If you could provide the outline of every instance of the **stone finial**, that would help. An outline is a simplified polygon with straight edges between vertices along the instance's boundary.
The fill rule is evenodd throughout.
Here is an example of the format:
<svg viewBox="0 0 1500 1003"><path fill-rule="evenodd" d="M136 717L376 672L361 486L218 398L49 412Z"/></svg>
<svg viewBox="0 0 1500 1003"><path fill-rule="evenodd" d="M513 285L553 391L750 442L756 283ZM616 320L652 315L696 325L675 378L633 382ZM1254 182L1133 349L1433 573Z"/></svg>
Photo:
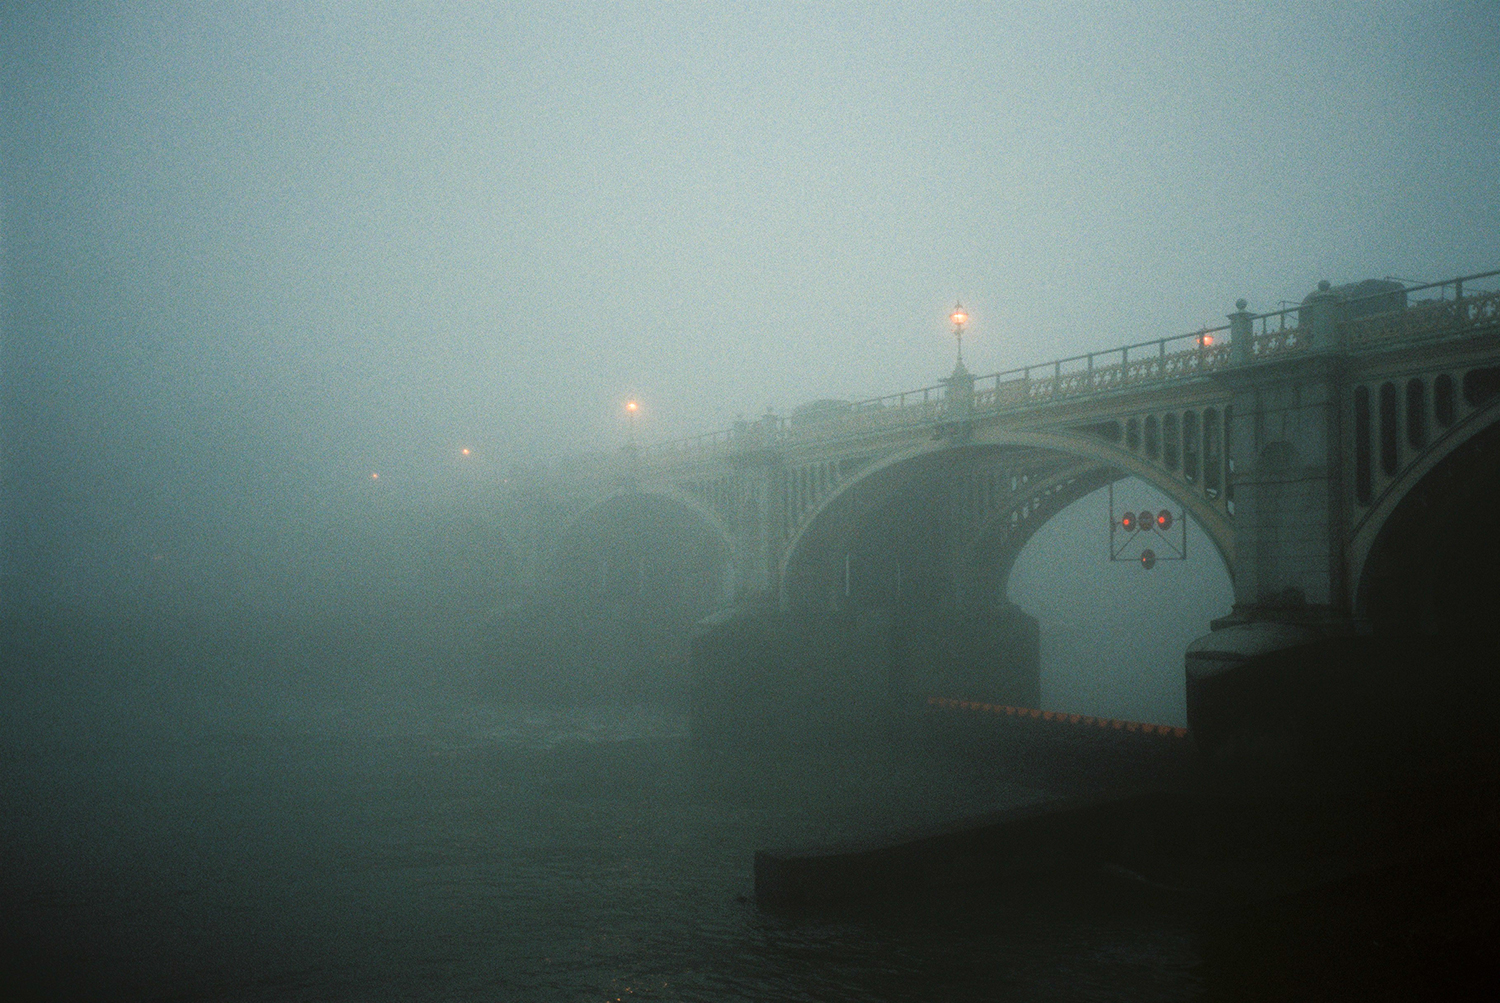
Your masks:
<svg viewBox="0 0 1500 1003"><path fill-rule="evenodd" d="M1331 283L1325 279L1318 282L1318 290L1321 292L1327 292L1331 287Z"/></svg>
<svg viewBox="0 0 1500 1003"><path fill-rule="evenodd" d="M1237 312L1229 315L1230 327L1230 364L1244 364L1252 361L1252 316L1246 312L1247 299L1241 298L1236 301Z"/></svg>

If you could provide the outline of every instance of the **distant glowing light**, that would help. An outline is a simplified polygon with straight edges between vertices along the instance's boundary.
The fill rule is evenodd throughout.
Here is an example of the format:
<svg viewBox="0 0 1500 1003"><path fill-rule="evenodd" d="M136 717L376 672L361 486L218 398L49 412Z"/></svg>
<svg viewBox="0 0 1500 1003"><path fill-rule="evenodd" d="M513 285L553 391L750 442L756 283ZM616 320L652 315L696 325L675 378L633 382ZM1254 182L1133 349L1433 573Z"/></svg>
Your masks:
<svg viewBox="0 0 1500 1003"><path fill-rule="evenodd" d="M957 327L963 326L969 320L969 316L960 303L956 304L954 309L949 318L952 323Z"/></svg>
<svg viewBox="0 0 1500 1003"><path fill-rule="evenodd" d="M625 405L626 412L634 413L637 411L639 406L637 401L633 400L628 400Z"/></svg>
<svg viewBox="0 0 1500 1003"><path fill-rule="evenodd" d="M467 447L461 448L461 453L463 456L467 456L471 455L471 450Z"/></svg>
<svg viewBox="0 0 1500 1003"><path fill-rule="evenodd" d="M371 477L372 480L378 480L380 475L376 472L372 472Z"/></svg>
<svg viewBox="0 0 1500 1003"><path fill-rule="evenodd" d="M1211 347L1214 343L1214 335L1207 333L1200 335L1200 344L1204 347Z"/></svg>

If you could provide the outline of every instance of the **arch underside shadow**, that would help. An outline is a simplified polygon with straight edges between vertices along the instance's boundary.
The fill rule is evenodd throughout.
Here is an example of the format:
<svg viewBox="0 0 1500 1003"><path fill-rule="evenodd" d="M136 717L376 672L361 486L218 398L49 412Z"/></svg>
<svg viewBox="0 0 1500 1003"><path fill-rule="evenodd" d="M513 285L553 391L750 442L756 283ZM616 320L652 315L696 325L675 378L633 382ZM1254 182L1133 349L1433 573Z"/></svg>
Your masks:
<svg viewBox="0 0 1500 1003"><path fill-rule="evenodd" d="M797 557L787 567L786 592L788 606L858 605L895 606L919 600L961 603L999 601L1004 596L1004 579L1020 550L1041 525L1079 498L1126 475L1117 469L1049 451L1016 447L966 447L923 455L886 468L886 475L842 507L829 506L820 525L809 528Z"/></svg>
<svg viewBox="0 0 1500 1003"><path fill-rule="evenodd" d="M1483 472L1482 467L1465 456L1466 452L1484 449L1483 443L1500 434L1500 399L1467 415L1388 482L1358 517L1353 527L1347 553L1350 580L1356 584L1355 611L1357 615L1366 615L1365 595L1372 557L1388 539L1394 524L1398 533L1403 520L1398 517L1402 510L1417 506L1430 508L1437 499L1432 495L1434 483L1448 484L1448 493L1464 491L1466 478L1459 476L1455 482L1455 471Z"/></svg>
<svg viewBox="0 0 1500 1003"><path fill-rule="evenodd" d="M996 428L979 432L974 439L975 444L1011 445L1026 446L1068 455L1095 467L1117 470L1120 477L1132 476L1146 483L1181 506L1184 512L1203 532L1215 547L1232 580L1236 565L1234 528L1227 495L1207 492L1203 484L1185 479L1159 463L1152 462L1146 457L1098 437L1079 432L1027 432Z"/></svg>
<svg viewBox="0 0 1500 1003"><path fill-rule="evenodd" d="M1495 499L1500 496L1500 406L1491 406L1474 415L1470 424L1395 482L1363 522L1352 559L1359 559L1354 611L1381 633L1500 637L1500 538L1494 515Z"/></svg>
<svg viewBox="0 0 1500 1003"><path fill-rule="evenodd" d="M1175 481L1128 452L1084 435L993 431L960 446L928 444L875 465L824 500L791 543L783 564L782 605L837 603L838 592L854 595L852 555L893 547L904 530L920 536L929 555L929 576L938 568L950 583L967 582L970 591L982 581L982 592L1003 595L1003 585L1020 551L1041 526L1075 501L1116 480L1134 475L1179 503L1215 545L1232 577L1233 536L1230 518L1223 501L1206 498L1199 489ZM860 534L876 540L857 543Z"/></svg>
<svg viewBox="0 0 1500 1003"><path fill-rule="evenodd" d="M537 558L530 588L496 620L494 646L499 683L526 697L574 699L586 695L612 694L623 699L667 697L685 688L689 626L723 606L730 550L719 533L687 505L656 491L617 491L574 508Z"/></svg>
<svg viewBox="0 0 1500 1003"><path fill-rule="evenodd" d="M650 483L619 488L592 500L575 512L561 530L564 535L573 532L581 522L600 509L638 498L654 498L670 504L692 515L705 531L718 541L729 554L734 550L734 538L728 527L713 508L698 498L669 484Z"/></svg>
<svg viewBox="0 0 1500 1003"><path fill-rule="evenodd" d="M1011 570L1025 546L1046 523L1071 505L1099 489L1129 476L1117 468L1100 466L1079 461L1034 484L1025 497L1018 496L1011 505L992 513L974 528L968 541L962 542L954 558L961 577L989 582L1000 595L1005 593Z"/></svg>
<svg viewBox="0 0 1500 1003"><path fill-rule="evenodd" d="M703 597L703 602L715 608L723 601L723 586L734 551L733 540L720 521L695 500L666 489L625 488L595 499L572 515L559 532L541 565L545 591L559 598L568 591L563 582L569 578L569 561L600 561L607 582L610 561L632 560L643 568L649 563L658 576L679 571L693 579L693 586ZM720 570L708 576L703 568L716 563Z"/></svg>
<svg viewBox="0 0 1500 1003"><path fill-rule="evenodd" d="M691 524L711 538L725 555L726 566L733 562L734 538L718 515L699 500L669 485L653 485L645 487L621 487L603 494L568 499L546 494L534 494L512 500L507 509L514 516L509 529L503 537L516 555L510 590L515 596L514 604L535 603L555 591L555 577L567 542L584 532L590 520L613 507L654 498L689 517Z"/></svg>

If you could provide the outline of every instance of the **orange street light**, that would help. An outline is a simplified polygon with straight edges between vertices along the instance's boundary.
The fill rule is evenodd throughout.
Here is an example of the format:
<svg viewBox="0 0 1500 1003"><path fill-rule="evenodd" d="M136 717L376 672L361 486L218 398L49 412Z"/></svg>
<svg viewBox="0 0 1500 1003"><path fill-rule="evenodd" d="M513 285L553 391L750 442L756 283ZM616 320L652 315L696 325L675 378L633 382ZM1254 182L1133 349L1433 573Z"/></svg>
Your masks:
<svg viewBox="0 0 1500 1003"><path fill-rule="evenodd" d="M956 302L955 307L948 317L954 326L954 333L957 344L957 360L955 370L955 376L963 371L962 354L962 343L963 329L969 318L968 314L960 302Z"/></svg>
<svg viewBox="0 0 1500 1003"><path fill-rule="evenodd" d="M635 445L635 438L636 434L635 429L636 419L639 409L639 404L637 400L633 399L628 399L625 404L624 408L627 420L627 433L630 446L633 449Z"/></svg>

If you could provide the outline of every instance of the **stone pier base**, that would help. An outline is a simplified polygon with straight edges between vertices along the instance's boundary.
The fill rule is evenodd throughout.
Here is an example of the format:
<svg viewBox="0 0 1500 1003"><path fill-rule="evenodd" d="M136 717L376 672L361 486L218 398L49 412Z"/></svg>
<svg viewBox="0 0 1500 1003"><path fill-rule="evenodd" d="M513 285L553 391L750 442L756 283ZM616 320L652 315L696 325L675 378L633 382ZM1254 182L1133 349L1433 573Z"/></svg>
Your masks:
<svg viewBox="0 0 1500 1003"><path fill-rule="evenodd" d="M700 622L690 643L693 742L699 745L735 744L787 737L839 739L885 735L898 725L899 711L934 694L1016 704L1034 704L1039 690L1039 653L1036 622L1013 606L981 616L940 616L912 625L882 608L813 614L741 606Z"/></svg>

